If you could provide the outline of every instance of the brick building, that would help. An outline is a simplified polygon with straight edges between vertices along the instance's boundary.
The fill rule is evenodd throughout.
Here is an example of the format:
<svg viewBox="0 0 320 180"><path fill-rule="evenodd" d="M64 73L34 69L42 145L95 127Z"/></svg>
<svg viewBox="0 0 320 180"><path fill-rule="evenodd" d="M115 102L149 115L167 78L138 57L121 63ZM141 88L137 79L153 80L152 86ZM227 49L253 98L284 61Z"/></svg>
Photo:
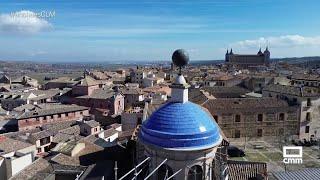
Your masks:
<svg viewBox="0 0 320 180"><path fill-rule="evenodd" d="M35 129L33 128L41 127L46 124L62 122L69 121L80 120L84 116L85 116L89 115L89 111L87 107L80 106L74 105L60 105L55 104L55 105L51 104L53 105L47 105L39 106L39 108L35 110L25 112L16 118L16 119L18 123L18 127L19 131L22 130Z"/></svg>
<svg viewBox="0 0 320 180"><path fill-rule="evenodd" d="M76 85L72 87L72 94L75 95L80 96L84 95L88 95L90 96L93 92L93 91L102 87L101 83L98 81L89 76L85 76L84 78L79 81Z"/></svg>
<svg viewBox="0 0 320 180"><path fill-rule="evenodd" d="M109 89L105 89L101 88L102 89L97 89L93 91L90 95L86 95L74 97L69 98L67 101L71 104L76 104L82 106L88 107L92 109L97 109L95 108L101 109L105 109L109 111L109 115L119 115L123 112L124 108L124 96L120 93L112 91L114 90Z"/></svg>

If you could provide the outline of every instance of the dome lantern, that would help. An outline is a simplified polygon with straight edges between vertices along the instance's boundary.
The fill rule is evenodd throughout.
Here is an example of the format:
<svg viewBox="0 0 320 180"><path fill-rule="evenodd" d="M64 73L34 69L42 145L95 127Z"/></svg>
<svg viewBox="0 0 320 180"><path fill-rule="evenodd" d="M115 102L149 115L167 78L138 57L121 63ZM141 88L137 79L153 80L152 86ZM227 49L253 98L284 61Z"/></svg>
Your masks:
<svg viewBox="0 0 320 180"><path fill-rule="evenodd" d="M172 61L175 65L179 67L179 73L174 82L170 87L172 89L171 98L171 102L180 102L184 103L188 101L188 90L189 86L186 81L181 71L182 69L182 67L186 66L189 62L189 57L188 53L184 50L183 49L179 49L175 51L174 52L172 56Z"/></svg>

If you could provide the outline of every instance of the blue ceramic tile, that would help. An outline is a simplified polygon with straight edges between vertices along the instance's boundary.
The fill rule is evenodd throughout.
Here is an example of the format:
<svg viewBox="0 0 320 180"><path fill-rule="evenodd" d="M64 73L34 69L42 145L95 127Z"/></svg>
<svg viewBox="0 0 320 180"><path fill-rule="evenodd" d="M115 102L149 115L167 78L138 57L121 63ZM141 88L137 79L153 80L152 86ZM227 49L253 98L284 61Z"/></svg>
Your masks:
<svg viewBox="0 0 320 180"><path fill-rule="evenodd" d="M195 148L208 147L217 143L220 139L220 134L218 126L211 117L199 105L189 102L185 103L168 103L161 107L151 115L149 119L143 123L141 130L139 134L139 139L144 142L150 144L166 148L181 148L186 149L190 148L194 149Z"/></svg>

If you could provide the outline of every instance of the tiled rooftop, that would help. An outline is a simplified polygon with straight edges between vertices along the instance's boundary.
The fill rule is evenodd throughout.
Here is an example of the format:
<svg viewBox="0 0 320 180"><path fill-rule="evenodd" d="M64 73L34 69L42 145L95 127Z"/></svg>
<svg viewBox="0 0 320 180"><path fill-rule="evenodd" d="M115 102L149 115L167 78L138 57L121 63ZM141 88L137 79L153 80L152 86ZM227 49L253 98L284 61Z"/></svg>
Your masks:
<svg viewBox="0 0 320 180"><path fill-rule="evenodd" d="M3 153L8 153L20 150L28 147L33 146L32 144L25 142L17 140L4 136L0 136L0 154Z"/></svg>
<svg viewBox="0 0 320 180"><path fill-rule="evenodd" d="M23 119L35 117L39 117L49 115L57 114L62 113L80 111L89 109L86 107L74 105L62 105L58 104L60 105L51 105L42 109L40 109L23 113L23 114L16 118L19 119L17 120Z"/></svg>
<svg viewBox="0 0 320 180"><path fill-rule="evenodd" d="M320 92L318 88L306 87L302 87L302 88L294 86L288 86L276 84L271 84L267 86L262 90L265 91L275 92L279 93L291 95L303 97L309 97L320 96Z"/></svg>

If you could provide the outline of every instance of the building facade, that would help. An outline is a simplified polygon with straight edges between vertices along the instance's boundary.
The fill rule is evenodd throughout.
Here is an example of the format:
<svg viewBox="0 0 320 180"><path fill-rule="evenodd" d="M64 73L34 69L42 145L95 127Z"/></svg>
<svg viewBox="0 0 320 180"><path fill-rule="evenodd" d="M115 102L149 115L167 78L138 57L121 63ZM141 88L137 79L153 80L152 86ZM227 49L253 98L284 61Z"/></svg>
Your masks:
<svg viewBox="0 0 320 180"><path fill-rule="evenodd" d="M19 131L22 130L26 130L33 129L39 127L41 127L46 124L62 122L68 121L81 120L84 116L88 116L89 112L88 108L80 106L72 105L57 105L55 106L51 106L31 111L25 112L16 118Z"/></svg>
<svg viewBox="0 0 320 180"><path fill-rule="evenodd" d="M288 140L293 138L298 135L299 127L299 110L297 106L290 107L286 101L273 98L220 98L216 99L211 99L202 105L208 109L225 134L229 138L248 138L257 139L265 137L280 136Z"/></svg>
<svg viewBox="0 0 320 180"><path fill-rule="evenodd" d="M298 117L300 124L299 139L304 139L309 140L312 138L316 138L316 139L320 138L320 106L319 89L312 87L304 87L288 86L272 84L263 89L262 93L264 97L273 97L287 101L290 105L296 105L299 107L298 112Z"/></svg>
<svg viewBox="0 0 320 180"><path fill-rule="evenodd" d="M270 59L270 52L268 49L268 47L267 46L264 52L261 51L261 47L257 54L234 54L233 50L231 49L230 53L227 49L227 52L225 56L225 62L228 64L243 68L247 68L261 66L265 66L269 65Z"/></svg>

